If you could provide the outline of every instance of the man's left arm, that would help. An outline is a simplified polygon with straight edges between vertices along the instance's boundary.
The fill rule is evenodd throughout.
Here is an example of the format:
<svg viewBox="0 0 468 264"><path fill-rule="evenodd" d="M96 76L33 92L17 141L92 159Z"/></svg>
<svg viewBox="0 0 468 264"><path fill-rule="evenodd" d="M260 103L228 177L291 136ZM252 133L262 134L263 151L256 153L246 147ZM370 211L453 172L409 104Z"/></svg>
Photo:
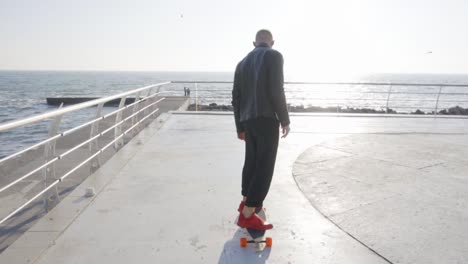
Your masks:
<svg viewBox="0 0 468 264"><path fill-rule="evenodd" d="M283 66L284 62L281 53L276 51L271 54L269 78L271 90L271 97L274 109L283 128L288 127L290 122L284 90L284 83Z"/></svg>

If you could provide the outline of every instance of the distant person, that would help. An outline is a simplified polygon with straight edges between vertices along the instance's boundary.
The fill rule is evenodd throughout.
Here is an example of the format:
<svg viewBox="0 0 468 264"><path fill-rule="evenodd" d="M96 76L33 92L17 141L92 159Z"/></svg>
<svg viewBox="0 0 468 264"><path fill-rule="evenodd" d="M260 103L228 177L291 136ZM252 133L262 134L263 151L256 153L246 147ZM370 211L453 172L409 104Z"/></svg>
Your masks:
<svg viewBox="0 0 468 264"><path fill-rule="evenodd" d="M254 44L255 48L243 60L239 62L236 68L232 93L232 102L238 138L245 141L245 160L242 175L242 188L241 193L243 197L238 210L240 213L238 223L239 227L265 230L273 228L272 224L265 223L255 212L256 208L263 209L263 202L269 190L274 170L278 145L280 125L282 129L282 138L286 137L290 130L290 123L284 91L283 62L282 54L272 48L274 41L270 31L263 29L257 32Z"/></svg>
<svg viewBox="0 0 468 264"><path fill-rule="evenodd" d="M187 88L187 96L190 96L191 90L190 92L190 88Z"/></svg>
<svg viewBox="0 0 468 264"><path fill-rule="evenodd" d="M187 96L187 87L184 87L184 96Z"/></svg>

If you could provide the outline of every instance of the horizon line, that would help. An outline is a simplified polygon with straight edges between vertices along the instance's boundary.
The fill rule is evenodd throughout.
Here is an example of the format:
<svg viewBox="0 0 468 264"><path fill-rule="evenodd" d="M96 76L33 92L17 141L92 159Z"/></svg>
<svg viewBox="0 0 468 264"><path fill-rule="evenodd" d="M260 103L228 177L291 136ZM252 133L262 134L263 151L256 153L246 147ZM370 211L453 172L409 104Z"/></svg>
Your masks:
<svg viewBox="0 0 468 264"><path fill-rule="evenodd" d="M226 71L206 70L202 71L198 70L117 70L95 69L85 69L87 70L81 69L1 69L0 67L0 71L11 72L15 72L13 71L20 72L133 72L137 73L138 72L143 73L147 72L148 73L232 73L235 71ZM468 75L468 72L453 72L449 73L445 72L369 72L365 73L358 73L354 75L361 75L384 74L399 74L403 75L407 74L409 75L413 74L432 75Z"/></svg>

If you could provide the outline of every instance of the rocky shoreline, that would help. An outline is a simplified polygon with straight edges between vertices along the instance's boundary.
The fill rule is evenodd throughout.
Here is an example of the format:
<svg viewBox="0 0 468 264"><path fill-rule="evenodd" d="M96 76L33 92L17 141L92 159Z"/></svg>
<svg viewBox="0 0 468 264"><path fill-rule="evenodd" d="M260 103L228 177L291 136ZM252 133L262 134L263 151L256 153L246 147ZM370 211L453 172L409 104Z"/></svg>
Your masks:
<svg viewBox="0 0 468 264"><path fill-rule="evenodd" d="M433 115L435 111L425 112L419 109L415 111L411 112L399 112L395 110L389 108L388 111L383 109L357 108L328 107L308 106L310 107L298 106L289 106L288 109L291 112L316 113L354 113L377 114L383 114L387 113L392 114L408 114L429 115ZM198 111L233 111L232 105L219 105L215 103L207 105L198 105ZM468 115L468 108L464 108L459 106L456 106L445 109L442 109L436 113L439 115ZM190 104L187 110L190 111L196 111L196 104Z"/></svg>

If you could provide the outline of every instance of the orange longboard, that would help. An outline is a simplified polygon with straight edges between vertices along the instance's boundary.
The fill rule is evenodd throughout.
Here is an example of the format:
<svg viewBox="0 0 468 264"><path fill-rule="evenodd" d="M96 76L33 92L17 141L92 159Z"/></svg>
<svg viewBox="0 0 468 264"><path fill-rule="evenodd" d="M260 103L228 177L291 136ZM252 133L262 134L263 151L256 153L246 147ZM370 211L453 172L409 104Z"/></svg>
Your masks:
<svg viewBox="0 0 468 264"><path fill-rule="evenodd" d="M257 251L263 251L265 247L271 247L273 242L271 237L265 237L266 231L267 230L259 230L255 229L247 228L247 233L250 237L250 240L246 237L241 237L240 240L240 246L244 248L250 243L255 244ZM266 215L264 209L260 209L255 213L266 222Z"/></svg>

